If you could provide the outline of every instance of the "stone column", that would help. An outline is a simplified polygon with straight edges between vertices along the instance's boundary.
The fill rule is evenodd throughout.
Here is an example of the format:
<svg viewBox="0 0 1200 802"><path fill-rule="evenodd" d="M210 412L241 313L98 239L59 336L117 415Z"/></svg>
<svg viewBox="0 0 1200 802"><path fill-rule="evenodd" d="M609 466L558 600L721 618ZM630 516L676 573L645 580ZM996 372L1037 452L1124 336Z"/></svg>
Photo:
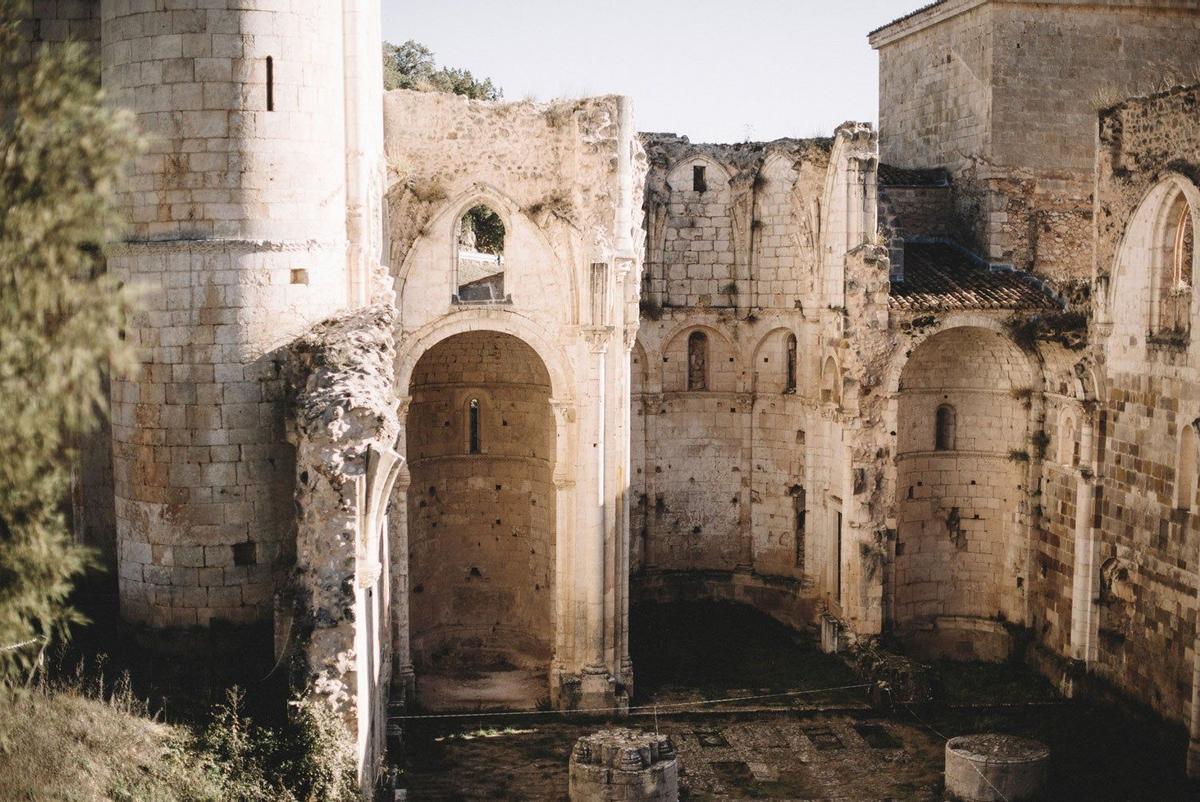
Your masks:
<svg viewBox="0 0 1200 802"><path fill-rule="evenodd" d="M555 417L556 435L556 451L553 479L556 495L555 524L555 580L556 618L555 649L551 667L551 701L556 707L562 705L561 694L563 679L570 674L575 663L576 623L573 606L575 581L575 527L571 524L575 519L574 499L576 490L573 455L570 445L574 437L576 413L574 404L553 398L550 403Z"/></svg>
<svg viewBox="0 0 1200 802"><path fill-rule="evenodd" d="M610 676L605 659L605 586L607 517L612 513L608 507L606 472L607 457L606 448L607 366L610 331L605 328L594 328L587 333L594 397L583 445L593 451L580 462L585 471L583 475L580 518L582 525L576 534L575 550L576 558L576 626L581 626L578 661L582 665L580 707L604 706L612 702Z"/></svg>
<svg viewBox="0 0 1200 802"><path fill-rule="evenodd" d="M1095 489L1095 477L1092 464L1093 444L1093 428L1091 416L1087 414L1082 421L1080 440L1080 458L1077 473L1077 491L1074 536L1074 560L1072 582L1071 657L1086 663L1092 663L1097 657L1096 631L1098 624L1095 599L1097 584L1096 580L1099 567L1098 542L1093 527L1093 505Z"/></svg>
<svg viewBox="0 0 1200 802"><path fill-rule="evenodd" d="M410 705L415 700L415 672L411 653L409 603L408 520L407 499L412 477L407 462L407 425L411 396L403 396L397 400L397 417L400 425L395 450L406 460L398 476L393 496L394 505L389 528L392 560L390 565L391 583L393 658L392 677L394 698Z"/></svg>

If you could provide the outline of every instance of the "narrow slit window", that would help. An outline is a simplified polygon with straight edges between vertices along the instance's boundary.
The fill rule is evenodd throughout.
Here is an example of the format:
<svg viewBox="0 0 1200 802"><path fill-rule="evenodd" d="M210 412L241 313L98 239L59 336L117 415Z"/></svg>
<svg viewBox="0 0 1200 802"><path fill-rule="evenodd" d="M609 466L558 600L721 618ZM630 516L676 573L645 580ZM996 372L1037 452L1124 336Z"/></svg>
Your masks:
<svg viewBox="0 0 1200 802"><path fill-rule="evenodd" d="M792 498L794 522L794 536L795 540L794 549L794 565L802 570L806 567L806 491L801 485L795 485L789 489L789 494Z"/></svg>
<svg viewBox="0 0 1200 802"><path fill-rule="evenodd" d="M936 430L935 437L935 450L942 451L954 450L956 437L956 413L954 407L947 405L937 407L935 425Z"/></svg>
<svg viewBox="0 0 1200 802"><path fill-rule="evenodd" d="M707 363L708 349L707 336L702 332L696 331L689 334L688 341L687 387L688 391L703 391L707 389Z"/></svg>
<svg viewBox="0 0 1200 802"><path fill-rule="evenodd" d="M273 57L269 56L266 59L266 95L267 111L275 111L274 84L274 74Z"/></svg>
<svg viewBox="0 0 1200 802"><path fill-rule="evenodd" d="M797 345L797 337L793 334L789 334L787 339L786 348L786 370L785 393L793 393L796 391Z"/></svg>
<svg viewBox="0 0 1200 802"><path fill-rule="evenodd" d="M481 453L480 444L480 404L478 399L471 399L469 403L468 413L469 421L469 441L468 445L470 454L477 454Z"/></svg>
<svg viewBox="0 0 1200 802"><path fill-rule="evenodd" d="M692 170L693 184L693 191L702 193L707 190L706 177L706 167L702 165L695 165Z"/></svg>

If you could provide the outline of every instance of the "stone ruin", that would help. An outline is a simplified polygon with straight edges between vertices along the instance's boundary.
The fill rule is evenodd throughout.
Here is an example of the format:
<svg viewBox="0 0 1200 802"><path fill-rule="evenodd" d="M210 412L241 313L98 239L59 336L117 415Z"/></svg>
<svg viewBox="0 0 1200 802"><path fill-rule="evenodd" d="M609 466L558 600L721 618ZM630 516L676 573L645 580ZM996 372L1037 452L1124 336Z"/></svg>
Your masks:
<svg viewBox="0 0 1200 802"><path fill-rule="evenodd" d="M139 374L112 378L110 426L83 444L75 518L80 538L101 548L118 577L122 617L151 629L270 624L298 684L344 711L367 788L378 774L387 701L438 706L438 690L466 675L503 678L504 704L624 708L634 691L628 609L641 600L711 598L747 603L794 627L823 627L830 648L888 633L919 655L1006 660L1016 650L1072 695L1115 690L1192 729L1191 773L1200 774L1200 658L1196 629L1200 563L1200 339L1193 341L1200 158L1196 86L1156 87L1162 77L1195 74L1200 16L1181 2L939 0L869 34L881 73L879 129L849 121L825 137L719 145L637 130L628 98L493 103L381 88L379 2L57 2L34 3L31 41L83 37L98 47L106 96L132 112L153 142L133 166L124 202L131 228L108 249L108 270L145 294L126 331L143 356Z"/></svg>
<svg viewBox="0 0 1200 802"><path fill-rule="evenodd" d="M572 750L569 767L569 797L572 802L675 802L679 799L678 762L674 747L669 736L649 734L627 728L612 728L579 738Z"/></svg>

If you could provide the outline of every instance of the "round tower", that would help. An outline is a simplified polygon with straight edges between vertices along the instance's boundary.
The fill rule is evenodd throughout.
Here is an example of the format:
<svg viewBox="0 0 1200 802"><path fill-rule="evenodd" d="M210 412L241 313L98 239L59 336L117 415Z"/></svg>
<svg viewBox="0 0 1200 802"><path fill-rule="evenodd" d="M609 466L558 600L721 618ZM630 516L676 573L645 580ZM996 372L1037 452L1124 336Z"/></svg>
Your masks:
<svg viewBox="0 0 1200 802"><path fill-rule="evenodd" d="M269 618L276 583L292 559L293 457L283 430L283 388L275 351L299 332L347 304L344 3L275 0L154 3L137 0L102 0L102 80L111 102L131 110L151 142L133 166L125 201L131 226L126 240L110 249L109 270L126 283L141 288L140 309L128 322L127 335L141 350L140 374L112 384L113 445L121 607L125 619L161 626L207 625L214 620L248 623Z"/></svg>

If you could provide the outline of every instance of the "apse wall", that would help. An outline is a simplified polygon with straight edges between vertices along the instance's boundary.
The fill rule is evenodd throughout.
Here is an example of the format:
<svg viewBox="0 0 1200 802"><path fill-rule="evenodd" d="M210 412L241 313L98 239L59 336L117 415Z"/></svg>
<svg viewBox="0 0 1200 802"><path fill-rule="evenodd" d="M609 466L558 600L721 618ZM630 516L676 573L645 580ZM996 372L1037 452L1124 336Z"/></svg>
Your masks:
<svg viewBox="0 0 1200 802"><path fill-rule="evenodd" d="M469 332L442 341L421 357L412 379L408 431L408 457L412 480L408 490L411 634L416 672L463 667L543 666L549 663L554 639L555 491L552 479L555 433L550 404L550 379L536 352L517 338L495 332Z"/></svg>
<svg viewBox="0 0 1200 802"><path fill-rule="evenodd" d="M963 658L1003 658L1007 645L1001 623L1024 620L1026 534L1021 515L1031 456L1026 436L1031 375L1026 356L1002 335L982 328L963 327L940 332L917 347L903 371L898 397L897 468L898 537L896 547L894 621L899 630L910 632L935 652Z"/></svg>

